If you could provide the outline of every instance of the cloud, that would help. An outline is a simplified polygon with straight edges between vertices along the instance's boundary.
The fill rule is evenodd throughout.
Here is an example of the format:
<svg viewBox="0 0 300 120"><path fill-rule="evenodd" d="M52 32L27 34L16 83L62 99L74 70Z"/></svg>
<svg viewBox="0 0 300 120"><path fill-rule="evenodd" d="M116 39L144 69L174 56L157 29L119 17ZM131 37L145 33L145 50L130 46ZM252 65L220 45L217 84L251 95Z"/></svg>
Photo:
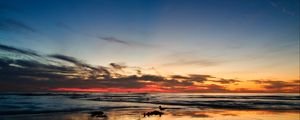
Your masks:
<svg viewBox="0 0 300 120"><path fill-rule="evenodd" d="M25 32L34 33L38 33L38 30L27 24L21 21L12 19L7 19L3 20L0 20L0 30L5 31L10 31Z"/></svg>
<svg viewBox="0 0 300 120"><path fill-rule="evenodd" d="M222 78L218 80L210 80L210 81L219 83L224 84L231 84L239 82L242 82L240 80L230 79L226 79Z"/></svg>
<svg viewBox="0 0 300 120"><path fill-rule="evenodd" d="M182 91L187 92L191 92L206 93L222 93L235 92L230 90L229 90L225 87L227 86L223 86L214 84L204 84L206 85L196 86L191 86L184 89Z"/></svg>
<svg viewBox="0 0 300 120"><path fill-rule="evenodd" d="M61 23L57 23L56 25L61 28L75 33L78 33L85 36L93 38L96 38L100 40L112 43L115 43L124 45L129 46L136 46L149 47L152 45L145 44L134 42L127 41L113 36L98 36L88 33L84 33L86 32L79 31L68 25L64 23L60 22Z"/></svg>
<svg viewBox="0 0 300 120"><path fill-rule="evenodd" d="M290 16L296 16L296 14L292 11L287 8L282 4L280 2L276 2L272 0L267 0L270 5L275 8L279 9L281 12ZM294 4L299 4L299 1L298 3L296 0ZM290 0L289 2L291 2Z"/></svg>
<svg viewBox="0 0 300 120"><path fill-rule="evenodd" d="M37 55L35 59L12 59L8 56L0 58L0 91L45 91L52 90L58 88L113 88L136 89L146 88L150 86L156 86L160 86L159 90L162 91L166 90L170 91L171 88L178 87L182 88L194 85L193 81L194 82L200 82L206 79L207 75L190 75L184 80L178 80L176 79L158 75L145 74L139 73L141 74L125 75L115 76L116 72L113 70L118 69L122 69L126 67L126 66L113 63L110 64L111 67L107 67L99 66L98 67L89 65L73 57L58 54L50 55L41 55L24 50L2 45L6 47L0 47L2 51L4 50L15 54L19 54L19 56L33 55ZM47 61L39 61L41 58ZM73 64L71 65L65 63L65 62Z"/></svg>
<svg viewBox="0 0 300 120"><path fill-rule="evenodd" d="M21 92L30 91L41 91L64 90L75 90L100 91L106 91L110 90L121 91L128 91L135 90L141 92L145 91L150 92L230 92L248 92L251 90L245 89L240 89L236 91L227 89L227 85L242 82L234 79L228 79L220 78L209 75L196 74L182 75L173 75L167 76L152 74L143 74L142 68L137 70L140 70L131 74L123 74L123 71L128 70L136 71L137 67L132 67L115 63L110 63L108 67L102 66L94 66L86 63L73 57L60 54L46 55L40 54L34 51L22 49L0 44L0 84L0 91L17 91ZM266 81L258 80L253 82L255 82L263 86L271 92L283 90L283 92L288 92L295 91L299 81L288 82L280 81ZM7 52L3 55L1 52ZM15 58L15 55L20 57Z"/></svg>
<svg viewBox="0 0 300 120"><path fill-rule="evenodd" d="M300 80L295 80L292 82L300 84Z"/></svg>
<svg viewBox="0 0 300 120"><path fill-rule="evenodd" d="M94 68L94 67L84 63L85 62L82 62L79 60L73 57L68 56L59 54L52 54L54 55L49 55L46 57L54 58L58 60L59 60L71 63L74 65L77 65L75 66L83 69L84 68L92 69L96 69L98 68Z"/></svg>
<svg viewBox="0 0 300 120"><path fill-rule="evenodd" d="M212 84L208 85L202 87L205 87L205 90L208 92L218 92L216 93L221 92L225 92L230 90L226 90L228 89L224 86Z"/></svg>
<svg viewBox="0 0 300 120"><path fill-rule="evenodd" d="M55 54L53 55L47 55L50 57L58 59L72 63L76 65L85 66L84 63L80 62L80 61L73 57L68 56L59 54Z"/></svg>
<svg viewBox="0 0 300 120"><path fill-rule="evenodd" d="M199 57L199 51L198 53L194 51L187 51L177 52L172 51L171 53L167 54L166 55L162 57L162 59L166 59L171 60L171 61L160 64L163 66L199 66L204 67L217 66L225 63L227 61L220 59L216 59L216 57L209 56L205 56Z"/></svg>
<svg viewBox="0 0 300 120"><path fill-rule="evenodd" d="M172 75L171 78L175 79L184 80L198 82L202 82L200 83L207 81L209 77L210 78L215 78L209 75L205 75L195 74L191 74L187 76L177 75Z"/></svg>
<svg viewBox="0 0 300 120"><path fill-rule="evenodd" d="M147 44L145 44L137 42L129 41L117 38L118 37L108 36L110 37L101 36L96 37L99 39L107 42L120 44L128 46L143 47L155 47L155 46Z"/></svg>
<svg viewBox="0 0 300 120"><path fill-rule="evenodd" d="M73 28L66 24L61 22L57 22L59 23L56 23L56 26L60 28L61 28L74 32L76 32Z"/></svg>
<svg viewBox="0 0 300 120"><path fill-rule="evenodd" d="M295 82L297 81L291 82L282 81L276 80L253 80L253 82L257 83L255 84L259 84L261 85L265 88L271 90L284 90L284 89L299 90L300 88L300 87L298 83Z"/></svg>
<svg viewBox="0 0 300 120"><path fill-rule="evenodd" d="M115 63L111 64L111 68L107 67L99 66L95 66L89 65L73 57L58 54L50 55L42 55L28 50L20 49L0 44L0 52L4 51L8 52L12 54L17 54L22 57L15 59L10 56L0 56L0 91L13 91L17 90L22 91L43 91L48 90L53 88L66 87L66 88L70 87L87 88L91 87L102 88L114 87L123 88L141 88L149 84L142 81L149 81L153 84L164 84L165 78L161 76L153 75L147 75L143 74L139 75L127 75L115 76L116 73L112 70L119 69L126 67ZM31 59L25 59L21 56L36 56ZM73 64L66 64L66 62ZM43 59L43 61L39 60ZM5 87L10 86L12 87Z"/></svg>
<svg viewBox="0 0 300 120"><path fill-rule="evenodd" d="M26 50L20 49L13 47L1 44L0 45L0 50L14 53L18 53L31 56L41 56L39 54L31 50Z"/></svg>
<svg viewBox="0 0 300 120"><path fill-rule="evenodd" d="M192 66L190 65L196 66L194 65L199 66L207 67L212 66L216 66L224 62L220 61L214 60L213 59L209 60L208 59L192 60L181 60L183 59L172 62L163 64L163 66L184 66L182 65L187 66Z"/></svg>
<svg viewBox="0 0 300 120"><path fill-rule="evenodd" d="M207 75L191 74L190 73L188 81L189 80L190 80L198 82L204 82L208 80L208 78L215 78L213 76Z"/></svg>
<svg viewBox="0 0 300 120"><path fill-rule="evenodd" d="M109 42L117 43L125 45L131 46L132 44L123 40L113 37L98 37L99 39Z"/></svg>

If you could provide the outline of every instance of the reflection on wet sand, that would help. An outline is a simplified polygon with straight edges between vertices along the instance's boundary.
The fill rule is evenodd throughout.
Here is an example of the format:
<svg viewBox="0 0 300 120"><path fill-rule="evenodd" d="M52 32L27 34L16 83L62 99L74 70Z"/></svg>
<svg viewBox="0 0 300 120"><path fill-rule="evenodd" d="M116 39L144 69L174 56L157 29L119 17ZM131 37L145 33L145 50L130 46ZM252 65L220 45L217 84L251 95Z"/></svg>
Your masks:
<svg viewBox="0 0 300 120"><path fill-rule="evenodd" d="M9 117L9 116L2 118L4 120L13 120L17 119L28 120L36 119L51 120L242 120L296 120L300 120L299 115L299 111L277 111L243 110L217 110L213 109L209 110L189 109L180 109L172 110L172 109L164 111L164 114L160 116L156 115L150 116L145 116L142 114L152 110L150 109L141 109L128 108L124 109L115 109L108 111L106 111L107 117L94 117L90 115L90 112L86 112L64 113L59 113L31 115L22 115Z"/></svg>
<svg viewBox="0 0 300 120"><path fill-rule="evenodd" d="M161 116L156 116L144 117L141 115L137 115L137 113L140 113L144 111L142 110L116 110L110 111L111 118L107 119L110 120L242 120L240 119L247 120L271 120L269 119L276 120L299 120L299 111L281 112L283 111L250 111L242 110L244 111L232 110L199 110L189 110L181 109L179 110L169 110L165 111L165 114L160 117Z"/></svg>
<svg viewBox="0 0 300 120"><path fill-rule="evenodd" d="M268 95L244 94L221 94L219 95L203 94L134 94L136 93L128 94L99 93L81 94L83 93L73 94L52 93L54 94L4 94L0 100L0 120L82 120L300 120L299 98L300 98L298 94L272 94ZM96 100L96 98L101 98L101 100ZM146 98L152 98L147 100Z"/></svg>

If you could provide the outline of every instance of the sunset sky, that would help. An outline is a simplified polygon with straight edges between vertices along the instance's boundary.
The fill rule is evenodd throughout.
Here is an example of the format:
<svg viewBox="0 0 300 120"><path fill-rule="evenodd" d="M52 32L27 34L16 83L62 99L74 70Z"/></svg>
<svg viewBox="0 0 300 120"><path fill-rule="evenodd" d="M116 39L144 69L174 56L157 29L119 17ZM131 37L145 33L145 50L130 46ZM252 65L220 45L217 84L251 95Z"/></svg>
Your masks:
<svg viewBox="0 0 300 120"><path fill-rule="evenodd" d="M0 0L0 91L80 91L103 92L236 92L299 92L299 31L299 10L300 6L299 0L87 0L17 0L13 2L9 0Z"/></svg>

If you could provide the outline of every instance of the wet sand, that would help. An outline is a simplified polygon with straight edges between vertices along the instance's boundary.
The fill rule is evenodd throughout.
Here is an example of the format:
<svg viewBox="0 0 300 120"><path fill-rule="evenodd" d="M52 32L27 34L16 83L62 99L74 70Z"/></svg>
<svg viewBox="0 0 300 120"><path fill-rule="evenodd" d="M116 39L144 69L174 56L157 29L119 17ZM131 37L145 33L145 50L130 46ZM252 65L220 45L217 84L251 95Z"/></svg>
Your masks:
<svg viewBox="0 0 300 120"><path fill-rule="evenodd" d="M154 109L126 108L121 108L117 109L113 109L108 111L103 111L108 117L92 117L90 113L93 111L70 112L48 113L38 114L16 115L9 116L9 115L5 116L1 116L0 120L21 120L19 119L26 120L300 120L300 111L276 111L254 110L235 110L213 109L200 110L198 109L169 109L163 110L164 114L161 116L156 115L150 116L144 116L143 113L155 110Z"/></svg>
<svg viewBox="0 0 300 120"><path fill-rule="evenodd" d="M51 94L3 94L0 98L0 120L300 120L299 98L300 98L298 94L268 94L264 95L248 94L192 94L188 93L182 94L156 94L135 94L137 93L127 94L106 93L72 94L53 93ZM104 112L104 115L96 115L92 116L91 113L101 113ZM163 111L163 115L153 115L152 113L158 113ZM150 113L151 116L144 115L144 113ZM162 106L161 110L158 106ZM103 116L101 117L94 117L96 116ZM156 110L157 112L152 112Z"/></svg>

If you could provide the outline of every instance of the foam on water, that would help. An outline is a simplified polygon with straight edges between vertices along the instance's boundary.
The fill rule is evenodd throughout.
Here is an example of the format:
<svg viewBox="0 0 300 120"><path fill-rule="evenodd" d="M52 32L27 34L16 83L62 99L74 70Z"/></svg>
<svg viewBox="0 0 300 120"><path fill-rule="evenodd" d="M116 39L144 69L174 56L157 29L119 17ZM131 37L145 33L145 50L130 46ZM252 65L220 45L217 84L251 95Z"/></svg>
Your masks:
<svg viewBox="0 0 300 120"><path fill-rule="evenodd" d="M172 108L185 108L218 109L234 109L276 110L300 110L300 98L299 94L198 94L176 93L29 93L2 93L0 96L0 115L25 114L59 112L86 111L84 110L104 110L118 108L139 108L156 107L159 105L163 105Z"/></svg>

